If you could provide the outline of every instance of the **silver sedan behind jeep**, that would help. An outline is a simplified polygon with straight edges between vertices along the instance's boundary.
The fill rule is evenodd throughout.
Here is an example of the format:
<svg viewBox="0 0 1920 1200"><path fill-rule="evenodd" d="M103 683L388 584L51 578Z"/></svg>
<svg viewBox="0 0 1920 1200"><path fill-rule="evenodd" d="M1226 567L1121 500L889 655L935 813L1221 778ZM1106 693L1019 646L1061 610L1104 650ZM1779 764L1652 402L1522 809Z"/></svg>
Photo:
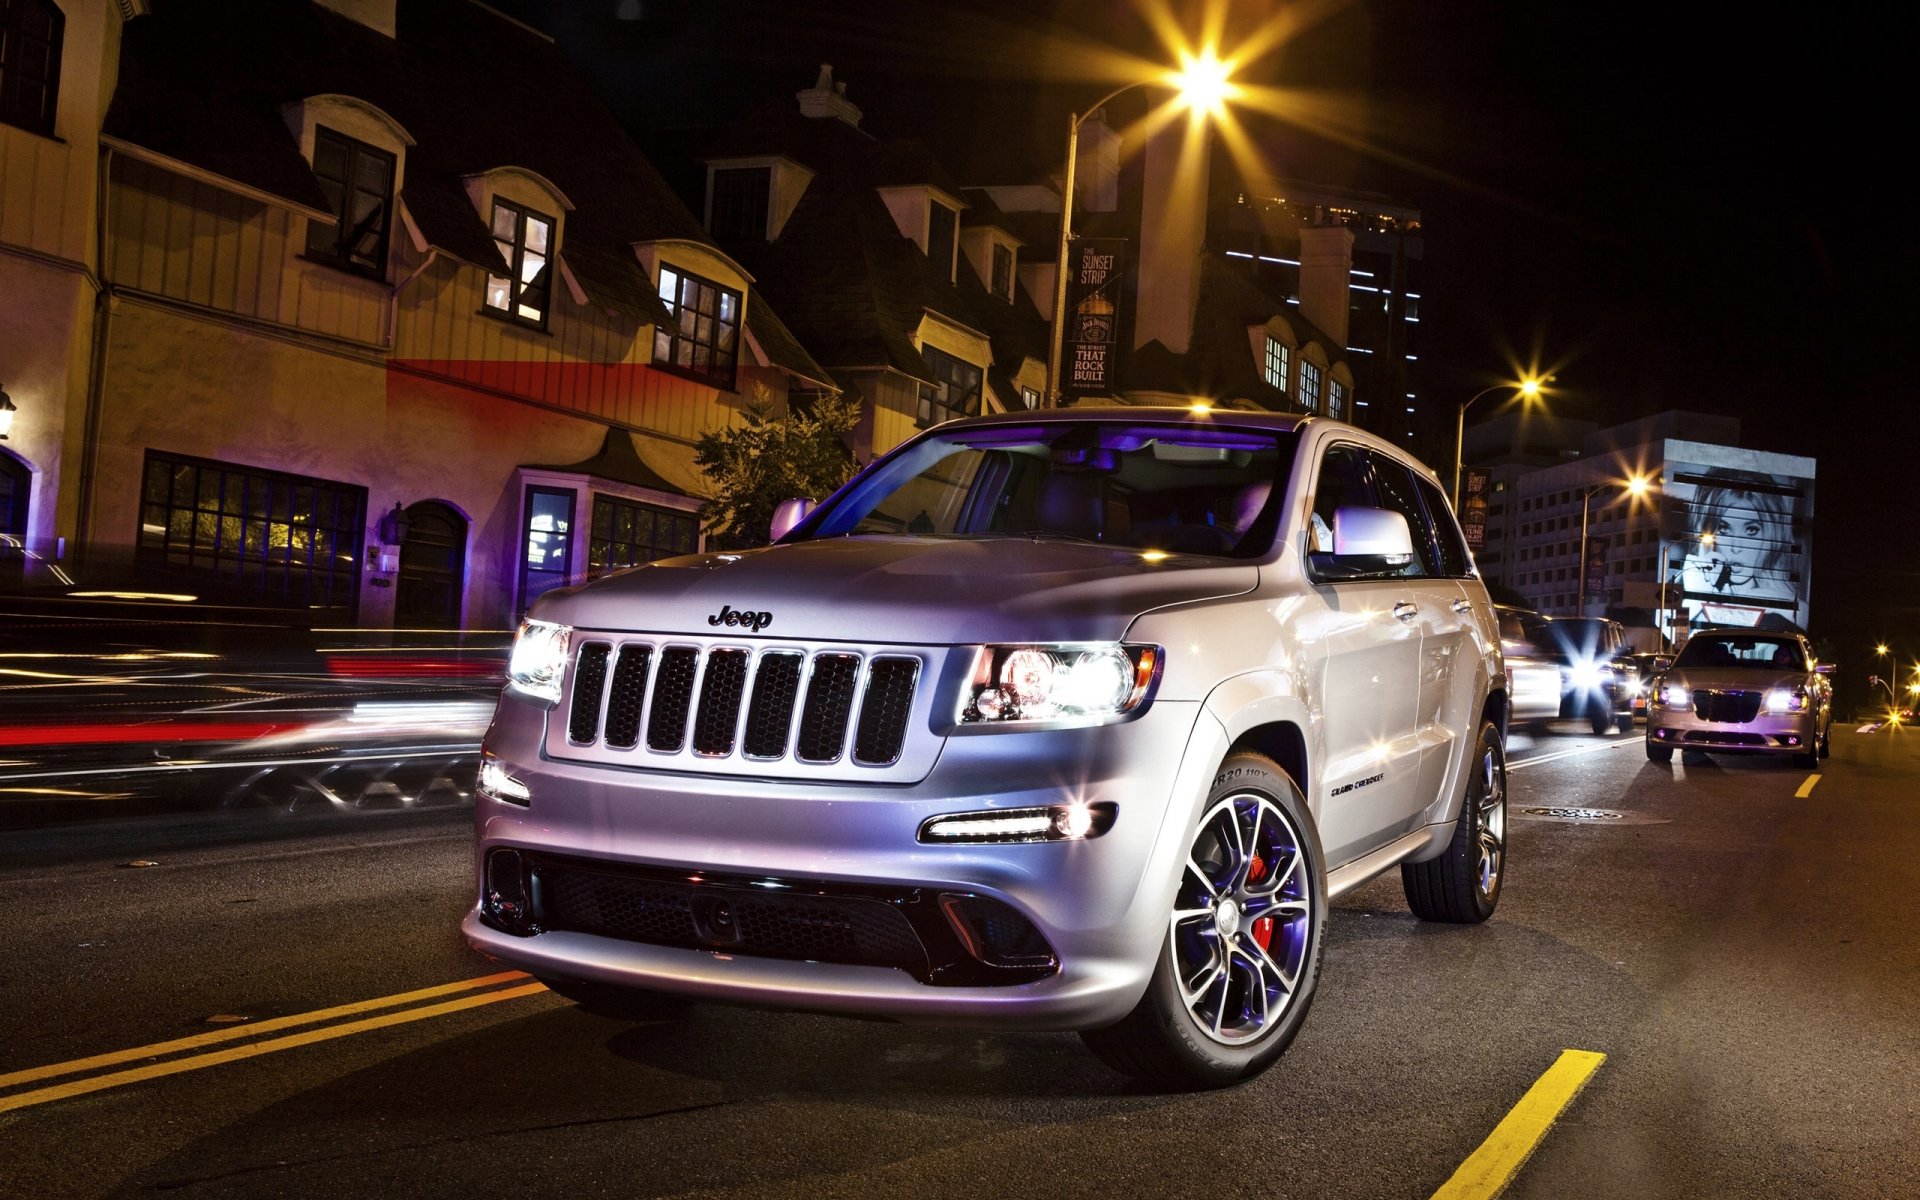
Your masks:
<svg viewBox="0 0 1920 1200"><path fill-rule="evenodd" d="M540 597L522 627L484 752L478 790L475 904L463 927L471 944L598 1012L655 1012L663 995L957 1025L1076 1031L1121 1071L1182 1085L1217 1086L1249 1077L1277 1059L1304 1020L1317 986L1329 899L1397 866L1412 910L1430 920L1478 923L1494 912L1506 866L1505 683L1493 610L1437 482L1390 444L1337 422L1262 414L1079 408L954 422L924 433L869 467L769 548L671 559Z"/></svg>
<svg viewBox="0 0 1920 1200"><path fill-rule="evenodd" d="M1649 697L1645 752L1652 761L1669 762L1676 748L1692 752L1788 755L1797 766L1812 769L1830 752L1831 699L1830 668L1817 663L1804 635L1742 629L1710 629L1694 633L1665 672L1654 680Z"/></svg>

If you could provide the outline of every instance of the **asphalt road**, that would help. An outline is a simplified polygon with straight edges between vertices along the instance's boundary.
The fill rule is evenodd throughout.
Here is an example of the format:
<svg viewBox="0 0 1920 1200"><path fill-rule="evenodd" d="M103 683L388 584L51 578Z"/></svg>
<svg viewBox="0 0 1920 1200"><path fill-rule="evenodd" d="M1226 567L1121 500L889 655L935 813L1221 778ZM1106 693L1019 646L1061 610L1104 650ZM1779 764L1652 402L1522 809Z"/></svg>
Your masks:
<svg viewBox="0 0 1920 1200"><path fill-rule="evenodd" d="M1429 1197L1441 1189L1567 1048L1606 1055L1504 1193L1516 1197L1912 1197L1919 1176L1920 978L1920 735L1836 732L1834 756L1816 775L1767 761L1648 764L1635 737L1596 739L1567 727L1549 738L1514 737L1510 873L1499 913L1481 928L1426 927L1409 916L1393 875L1338 902L1316 1009L1285 1060L1253 1083L1218 1093L1157 1095L1108 1072L1070 1036L955 1032L708 1006L677 1022L629 1026L590 1016L477 958L454 930L470 894L465 817L458 809L359 814L350 823L262 823L243 840L205 846L191 823L116 824L63 840L9 834L0 871L0 1196L566 1195L768 1197L982 1196Z"/></svg>

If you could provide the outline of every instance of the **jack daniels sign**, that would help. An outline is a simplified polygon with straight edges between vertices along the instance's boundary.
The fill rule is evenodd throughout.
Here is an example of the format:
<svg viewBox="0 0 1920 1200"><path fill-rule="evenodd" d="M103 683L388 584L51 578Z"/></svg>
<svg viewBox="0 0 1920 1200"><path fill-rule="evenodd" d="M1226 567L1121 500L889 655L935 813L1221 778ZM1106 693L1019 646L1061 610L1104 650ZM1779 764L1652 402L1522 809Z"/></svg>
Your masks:
<svg viewBox="0 0 1920 1200"><path fill-rule="evenodd" d="M1117 387L1121 353L1119 337L1123 325L1121 307L1125 297L1123 283L1129 272L1126 239L1076 239L1069 252L1068 301L1065 317L1066 362L1061 383L1062 393L1075 397L1112 395Z"/></svg>

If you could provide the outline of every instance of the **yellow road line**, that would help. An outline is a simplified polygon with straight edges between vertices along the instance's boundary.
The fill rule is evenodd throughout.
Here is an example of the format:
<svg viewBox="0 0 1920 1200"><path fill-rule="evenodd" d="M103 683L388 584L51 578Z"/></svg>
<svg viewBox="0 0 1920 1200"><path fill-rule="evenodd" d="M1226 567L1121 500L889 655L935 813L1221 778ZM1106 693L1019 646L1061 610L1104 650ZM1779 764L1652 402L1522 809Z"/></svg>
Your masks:
<svg viewBox="0 0 1920 1200"><path fill-rule="evenodd" d="M283 1029L406 1004L448 994L484 988L527 977L523 972L510 971L299 1014L241 1025L169 1041L0 1075L0 1088L87 1071L141 1059L158 1057Z"/></svg>
<svg viewBox="0 0 1920 1200"><path fill-rule="evenodd" d="M1503 1191L1557 1119L1607 1057L1601 1053L1567 1049L1535 1083L1479 1147L1435 1194L1433 1200L1489 1200Z"/></svg>
<svg viewBox="0 0 1920 1200"><path fill-rule="evenodd" d="M84 1079L0 1098L0 1113L57 1101L84 1094L227 1063L410 1022L427 1019L481 1006L530 996L546 990L543 984L537 983L465 997L421 1008L417 1008L199 1055Z"/></svg>
<svg viewBox="0 0 1920 1200"><path fill-rule="evenodd" d="M1795 798L1808 798L1821 778L1820 774L1814 774L1807 778L1795 793Z"/></svg>

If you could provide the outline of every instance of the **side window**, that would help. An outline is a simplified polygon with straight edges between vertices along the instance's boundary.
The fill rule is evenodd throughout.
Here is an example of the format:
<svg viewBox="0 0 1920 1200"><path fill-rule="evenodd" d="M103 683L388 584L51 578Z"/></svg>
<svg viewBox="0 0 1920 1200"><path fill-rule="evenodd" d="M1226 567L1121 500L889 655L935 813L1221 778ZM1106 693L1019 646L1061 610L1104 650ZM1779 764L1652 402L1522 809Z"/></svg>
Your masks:
<svg viewBox="0 0 1920 1200"><path fill-rule="evenodd" d="M1307 553L1330 553L1333 549L1333 522L1335 511L1342 506L1373 506L1375 501L1368 483L1366 458L1358 448L1348 445L1336 445L1328 449L1323 456L1316 480L1314 502L1309 521Z"/></svg>
<svg viewBox="0 0 1920 1200"><path fill-rule="evenodd" d="M1429 516L1439 555L1439 574L1454 578L1464 578L1474 574L1472 560L1459 526L1444 496L1434 482L1415 474L1414 479Z"/></svg>
<svg viewBox="0 0 1920 1200"><path fill-rule="evenodd" d="M1406 577L1428 577L1436 574L1433 547L1433 533L1415 487L1415 477L1407 467L1397 461L1378 454L1370 454L1379 506L1402 515L1406 518L1412 543L1413 560L1400 574Z"/></svg>

